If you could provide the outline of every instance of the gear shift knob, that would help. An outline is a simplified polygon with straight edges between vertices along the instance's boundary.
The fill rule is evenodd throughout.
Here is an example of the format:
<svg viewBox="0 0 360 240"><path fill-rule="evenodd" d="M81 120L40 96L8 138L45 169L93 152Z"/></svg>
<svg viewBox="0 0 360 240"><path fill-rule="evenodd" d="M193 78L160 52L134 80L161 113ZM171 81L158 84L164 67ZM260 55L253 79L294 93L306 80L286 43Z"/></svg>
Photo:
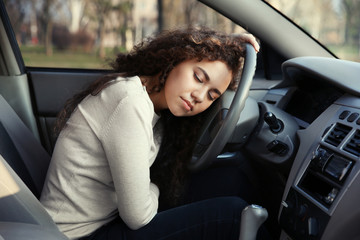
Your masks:
<svg viewBox="0 0 360 240"><path fill-rule="evenodd" d="M240 236L239 240L255 240L256 238L259 227L262 225L267 218L268 217L268 213L266 209L260 206L256 205L253 204L246 207L242 212L240 231Z"/></svg>

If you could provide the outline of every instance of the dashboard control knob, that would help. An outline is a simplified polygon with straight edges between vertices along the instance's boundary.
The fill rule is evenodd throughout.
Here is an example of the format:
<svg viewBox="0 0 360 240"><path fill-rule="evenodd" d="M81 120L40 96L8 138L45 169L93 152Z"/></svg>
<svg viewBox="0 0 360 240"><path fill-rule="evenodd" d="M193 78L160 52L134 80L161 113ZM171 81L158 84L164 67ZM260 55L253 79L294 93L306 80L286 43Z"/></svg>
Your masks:
<svg viewBox="0 0 360 240"><path fill-rule="evenodd" d="M264 121L269 125L270 129L273 133L278 133L282 131L284 126L281 120L280 120L271 112L266 112L264 115Z"/></svg>

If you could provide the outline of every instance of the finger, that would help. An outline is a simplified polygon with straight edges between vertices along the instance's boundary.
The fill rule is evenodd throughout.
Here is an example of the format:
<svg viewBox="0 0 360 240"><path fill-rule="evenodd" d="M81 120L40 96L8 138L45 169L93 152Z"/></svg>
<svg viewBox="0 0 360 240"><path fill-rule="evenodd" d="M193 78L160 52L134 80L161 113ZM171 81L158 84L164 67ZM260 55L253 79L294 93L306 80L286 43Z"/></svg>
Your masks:
<svg viewBox="0 0 360 240"><path fill-rule="evenodd" d="M260 48L260 46L256 39L252 34L246 33L242 33L240 34L234 34L234 36L239 38L251 44L254 48L256 52L259 52Z"/></svg>
<svg viewBox="0 0 360 240"><path fill-rule="evenodd" d="M257 41L255 37L251 34L246 34L242 35L245 37L243 39L250 43L251 44L252 44L256 52L259 52L260 48L260 46Z"/></svg>

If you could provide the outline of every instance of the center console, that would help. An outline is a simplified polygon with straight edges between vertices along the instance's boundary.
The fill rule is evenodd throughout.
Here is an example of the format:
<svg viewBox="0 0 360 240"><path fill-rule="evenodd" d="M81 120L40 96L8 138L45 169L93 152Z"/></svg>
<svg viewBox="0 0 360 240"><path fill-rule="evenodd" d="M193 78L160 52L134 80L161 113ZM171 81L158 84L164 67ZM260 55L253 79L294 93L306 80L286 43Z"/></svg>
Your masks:
<svg viewBox="0 0 360 240"><path fill-rule="evenodd" d="M306 129L299 132L301 144L290 174L280 210L279 221L283 231L281 239L339 239L334 235L344 233L346 236L346 231L358 231L356 225L351 222L346 216L353 216L352 211L359 201L360 182L358 178L360 149L360 109L349 104L349 99L343 98L333 105Z"/></svg>

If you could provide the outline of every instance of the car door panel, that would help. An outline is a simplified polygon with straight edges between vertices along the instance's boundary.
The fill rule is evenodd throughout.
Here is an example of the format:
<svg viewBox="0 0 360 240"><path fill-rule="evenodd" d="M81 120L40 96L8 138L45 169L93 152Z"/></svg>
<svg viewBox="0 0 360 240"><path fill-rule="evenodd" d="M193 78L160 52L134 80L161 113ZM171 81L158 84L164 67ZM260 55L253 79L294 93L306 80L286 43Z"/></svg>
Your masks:
<svg viewBox="0 0 360 240"><path fill-rule="evenodd" d="M65 102L75 94L86 88L91 82L97 79L102 75L106 73L105 71L91 72L84 71L82 72L71 70L49 69L38 69L32 70L31 67L28 71L29 80L32 92L35 116L38 122L41 140L49 153L52 153L52 150L55 144L56 138L53 131L56 118L58 114L64 106Z"/></svg>

